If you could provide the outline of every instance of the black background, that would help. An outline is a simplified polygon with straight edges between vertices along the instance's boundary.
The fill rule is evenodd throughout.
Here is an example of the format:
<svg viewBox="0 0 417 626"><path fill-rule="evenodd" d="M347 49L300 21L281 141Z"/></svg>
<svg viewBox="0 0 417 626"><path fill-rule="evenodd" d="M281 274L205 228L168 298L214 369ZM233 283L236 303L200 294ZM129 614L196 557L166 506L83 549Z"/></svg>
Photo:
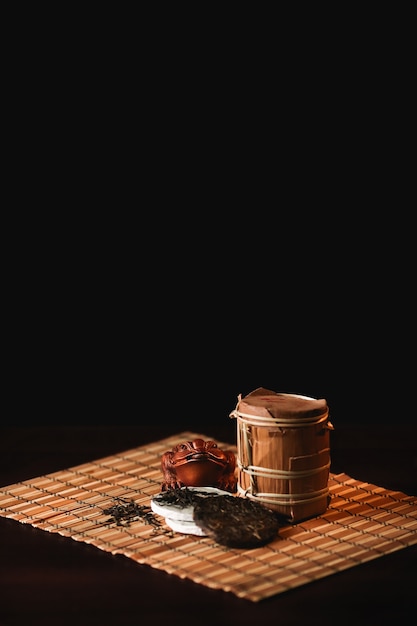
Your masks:
<svg viewBox="0 0 417 626"><path fill-rule="evenodd" d="M43 62L36 66L27 56L21 66L20 84L28 91L9 102L17 119L7 167L13 190L12 209L6 213L4 233L3 301L4 422L14 425L53 424L123 424L184 419L192 424L226 420L239 395L262 387L326 398L335 424L415 423L415 230L410 209L413 176L406 147L412 108L407 66L406 39L395 50L384 40L375 58L371 47L354 59L350 40L334 59L327 45L314 45L317 62L291 47L298 68L294 71L282 61L271 69L261 56L276 59L265 40L255 62L246 41L238 50L247 56L224 70L212 73L208 56L191 76L189 50L176 47L181 66L166 56L156 59L159 75L145 63L140 66L147 89L142 92L125 63L105 56L89 67L90 50L79 58L65 55L57 71L47 46L39 51Z"/></svg>
<svg viewBox="0 0 417 626"><path fill-rule="evenodd" d="M255 44L244 25L226 36L228 21L218 32L221 53L207 37L199 47L200 31L172 41L169 19L159 49L152 39L138 42L136 30L117 45L104 29L79 26L79 47L58 30L16 56L17 71L10 71L7 110L10 131L4 175L11 191L4 219L2 287L4 422L12 425L125 423L184 418L192 423L227 419L239 393L246 394L259 386L327 398L335 423L414 423L415 299L415 231L410 201L414 196L414 172L409 158L414 98L409 78L410 38L385 35L385 27L374 28L374 20L354 20L355 43L337 22L320 37L298 16L278 31L258 25Z"/></svg>
<svg viewBox="0 0 417 626"><path fill-rule="evenodd" d="M11 234L16 243L6 276L5 321L5 421L11 425L78 424L142 424L181 421L191 427L226 421L240 394L244 395L261 386L280 392L298 393L327 399L334 424L390 424L415 423L413 404L415 342L412 249L404 243L393 252L394 238L407 237L407 226L389 220L342 226L340 217L320 222L314 211L304 212L277 200L277 210L243 219L240 212L223 210L184 212L174 210L142 216L141 211L86 218L81 211L52 222L47 215L22 222Z"/></svg>

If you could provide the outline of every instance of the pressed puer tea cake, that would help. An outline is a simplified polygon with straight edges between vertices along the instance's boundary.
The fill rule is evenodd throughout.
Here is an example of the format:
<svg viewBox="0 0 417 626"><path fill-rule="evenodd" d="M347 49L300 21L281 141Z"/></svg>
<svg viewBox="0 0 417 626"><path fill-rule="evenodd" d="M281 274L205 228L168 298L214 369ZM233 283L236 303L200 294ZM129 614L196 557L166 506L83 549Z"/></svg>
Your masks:
<svg viewBox="0 0 417 626"><path fill-rule="evenodd" d="M252 548L264 545L277 537L280 524L279 516L274 512L261 504L216 488L206 487L182 487L163 491L153 497L151 501L151 507L154 512L165 517L166 524L173 530L180 533L201 536L209 536L218 543L229 547L240 548Z"/></svg>
<svg viewBox="0 0 417 626"><path fill-rule="evenodd" d="M164 517L166 523L173 531L185 534L203 536L207 534L200 525L196 524L193 517L195 504L201 499L216 496L225 495L229 495L227 491L212 487L177 487L172 489L164 490L152 497L151 502L151 507L154 512Z"/></svg>
<svg viewBox="0 0 417 626"><path fill-rule="evenodd" d="M255 548L267 544L278 536L280 522L277 514L258 502L239 496L228 495L212 498L201 499L195 504L193 516L195 523L209 536L217 542L231 548Z"/></svg>

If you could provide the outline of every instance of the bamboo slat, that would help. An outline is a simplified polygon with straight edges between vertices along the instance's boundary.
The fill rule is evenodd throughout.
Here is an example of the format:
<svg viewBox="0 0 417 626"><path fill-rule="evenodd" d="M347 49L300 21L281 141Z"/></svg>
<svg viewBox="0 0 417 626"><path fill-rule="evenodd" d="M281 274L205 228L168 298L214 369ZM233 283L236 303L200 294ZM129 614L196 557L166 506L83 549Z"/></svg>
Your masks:
<svg viewBox="0 0 417 626"><path fill-rule="evenodd" d="M111 554L122 554L135 561L212 588L230 592L239 597L256 602L417 543L417 497L357 480L345 474L329 474L330 505L323 514L303 522L288 525L280 529L276 539L265 546L253 549L230 549L209 538L175 533L165 523L164 518L154 514L157 525L146 523L143 517L119 525L104 511L121 502L131 502L149 509L152 496L160 492L163 478L160 466L162 454L182 440L209 439L206 435L187 431L138 448L43 476L0 488L0 516L29 524L39 529L91 544ZM217 442L219 446L234 449L228 444Z"/></svg>

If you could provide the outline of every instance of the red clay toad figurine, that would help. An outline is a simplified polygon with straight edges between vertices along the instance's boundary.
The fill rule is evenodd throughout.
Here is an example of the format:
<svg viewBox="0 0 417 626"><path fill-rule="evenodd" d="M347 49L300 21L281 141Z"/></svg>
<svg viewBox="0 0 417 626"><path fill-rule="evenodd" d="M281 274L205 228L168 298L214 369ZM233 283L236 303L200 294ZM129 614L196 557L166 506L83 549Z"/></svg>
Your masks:
<svg viewBox="0 0 417 626"><path fill-rule="evenodd" d="M163 454L161 464L164 480L162 484L162 491L187 486L209 486L232 492L236 490L236 480L235 473L236 463L235 454L231 451L222 451L215 442L196 439L192 441L186 441L178 444Z"/></svg>

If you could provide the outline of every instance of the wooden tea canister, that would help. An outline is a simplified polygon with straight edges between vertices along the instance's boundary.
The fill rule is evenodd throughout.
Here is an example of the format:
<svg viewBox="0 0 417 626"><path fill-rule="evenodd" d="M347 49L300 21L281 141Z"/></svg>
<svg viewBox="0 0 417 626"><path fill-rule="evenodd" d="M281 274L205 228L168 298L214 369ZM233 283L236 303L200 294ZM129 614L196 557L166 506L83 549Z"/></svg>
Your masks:
<svg viewBox="0 0 417 626"><path fill-rule="evenodd" d="M239 394L236 408L229 415L237 420L237 464L238 480L237 489L239 494L258 501L287 518L290 524L322 514L328 508L329 502L328 482L330 470L330 431L334 429L329 419L329 411L326 399L318 399L295 394L279 393L263 388L259 388L242 398Z"/></svg>

